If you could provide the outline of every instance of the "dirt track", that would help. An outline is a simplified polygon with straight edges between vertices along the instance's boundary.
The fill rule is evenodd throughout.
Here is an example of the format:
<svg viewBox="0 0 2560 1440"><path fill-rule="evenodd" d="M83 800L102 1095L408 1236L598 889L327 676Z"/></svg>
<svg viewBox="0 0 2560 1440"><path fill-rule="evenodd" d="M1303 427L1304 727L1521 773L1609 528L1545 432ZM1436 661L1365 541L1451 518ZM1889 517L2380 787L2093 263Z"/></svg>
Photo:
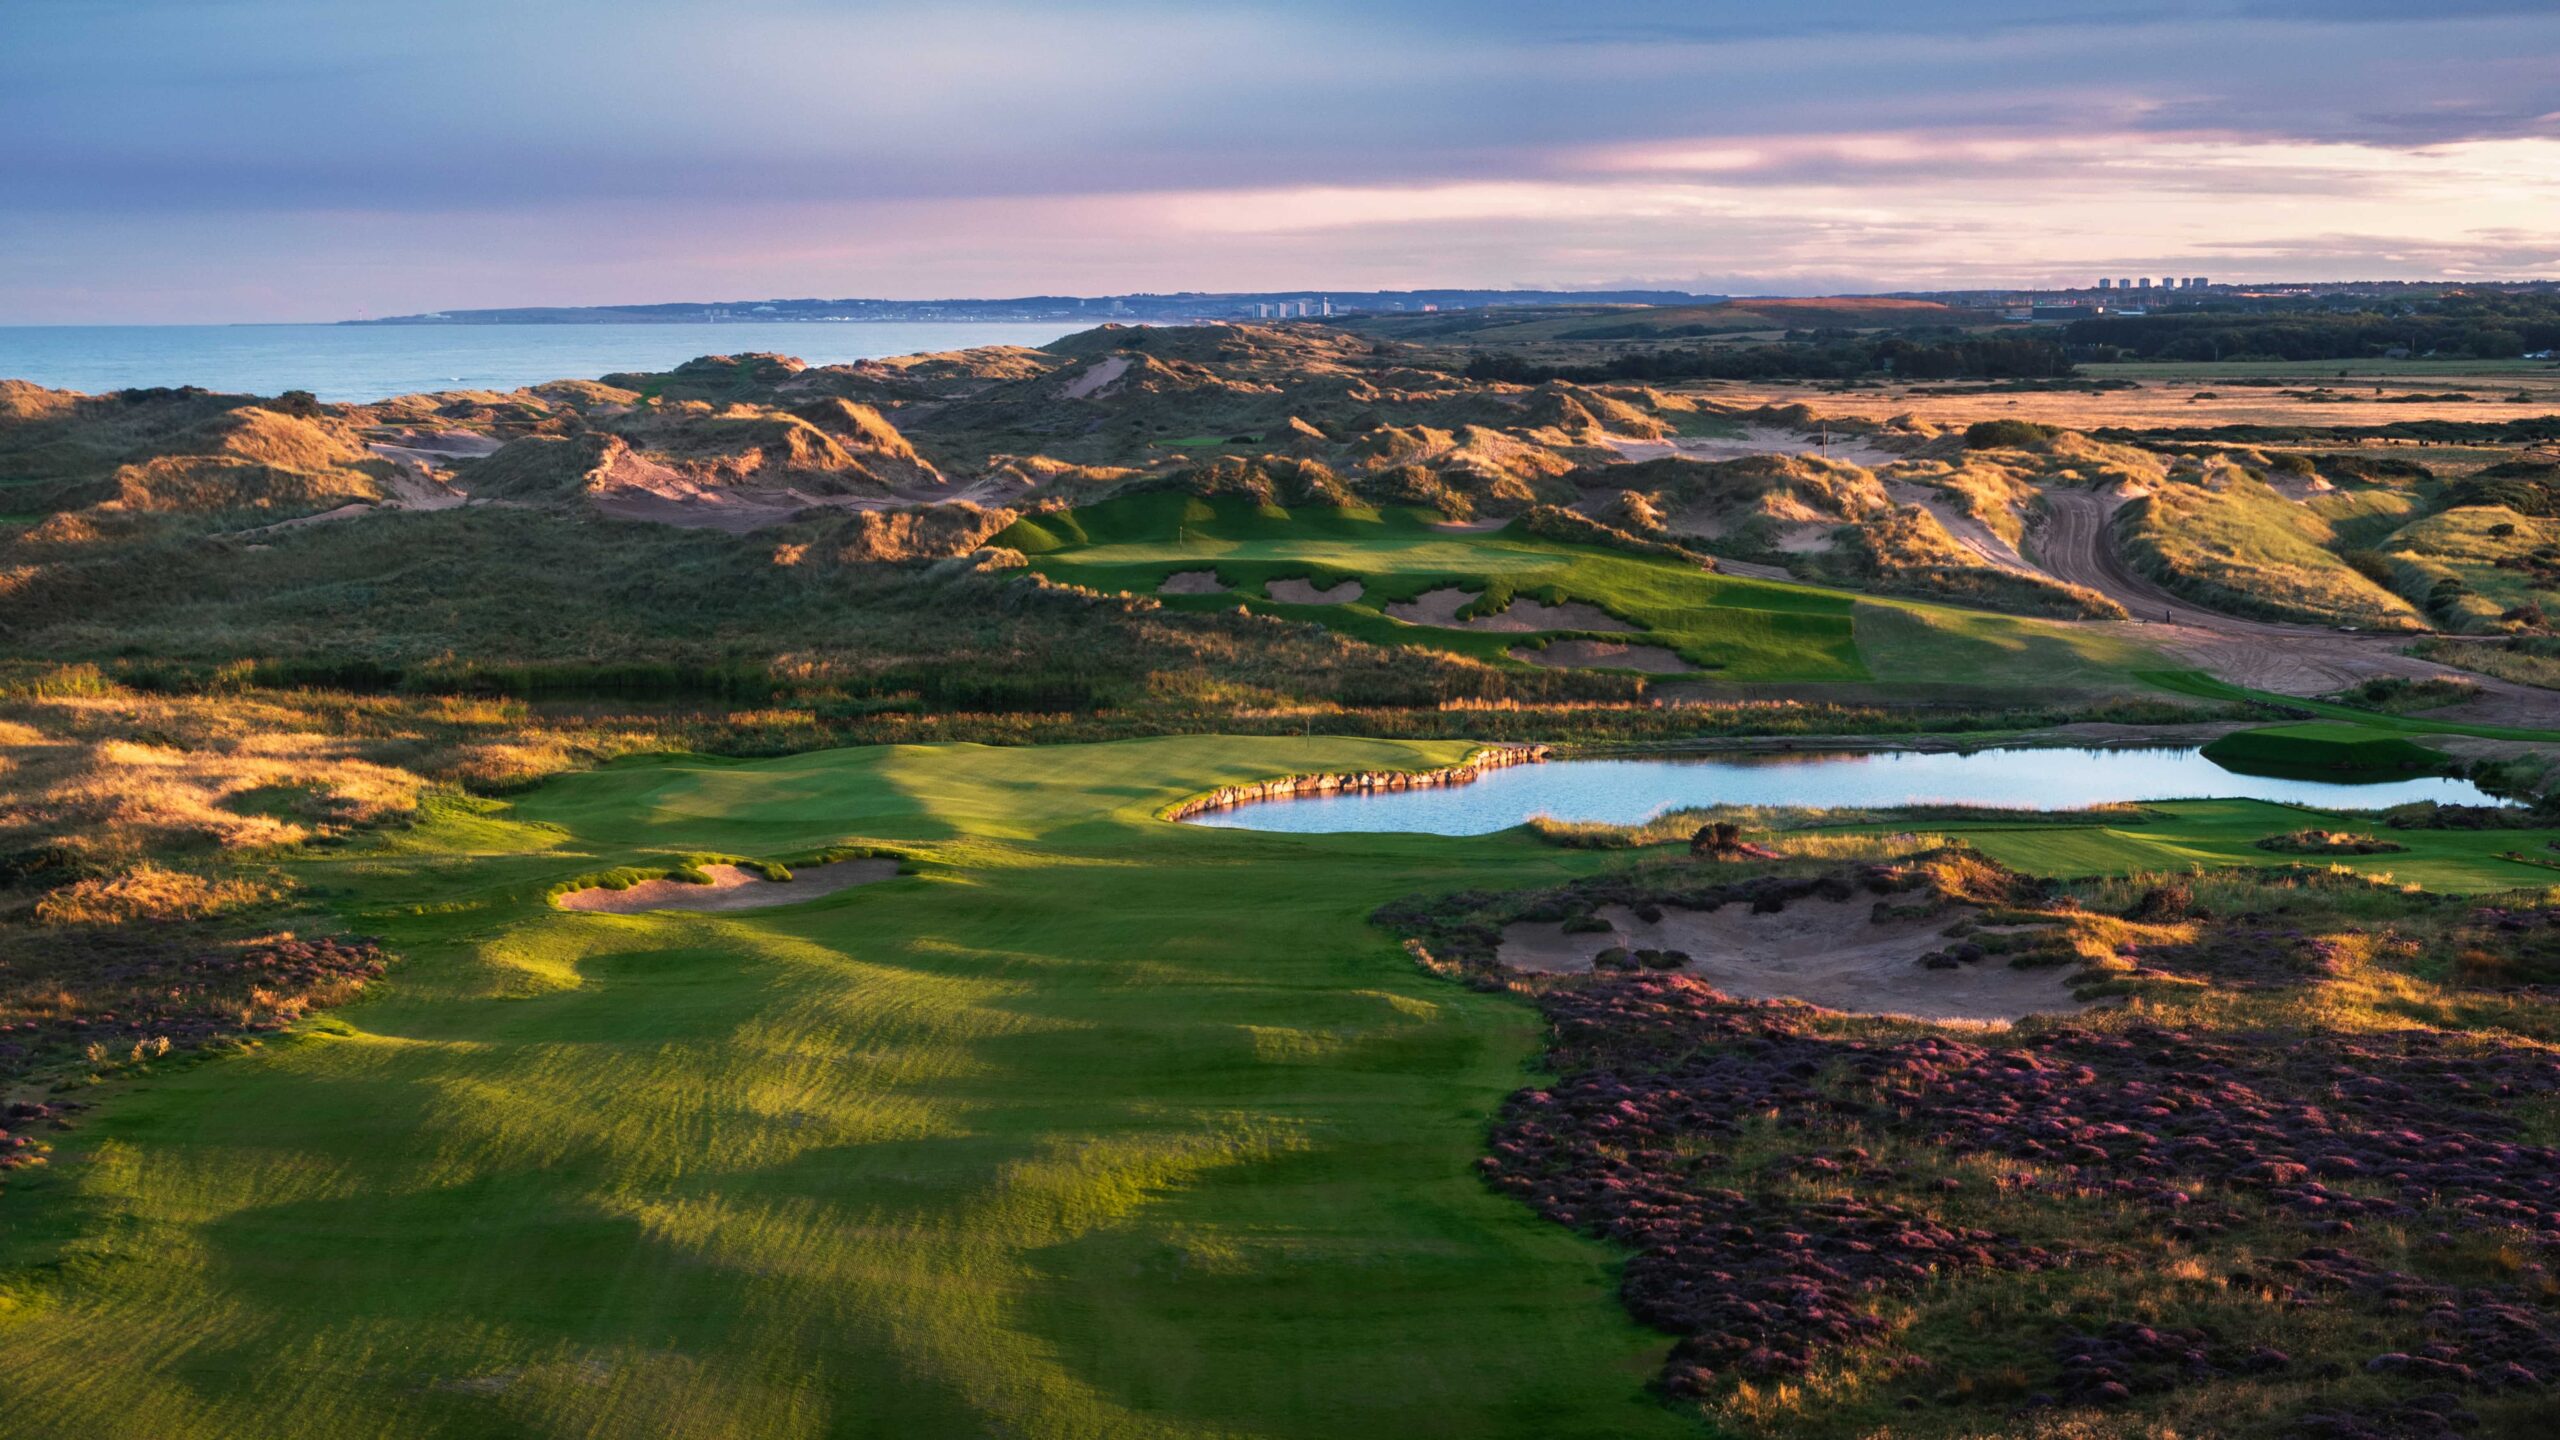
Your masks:
<svg viewBox="0 0 2560 1440"><path fill-rule="evenodd" d="M2176 596L2132 569L2113 545L2111 518L2124 501L2087 490L2054 489L2047 492L2047 519L2029 539L2041 568L2050 576L2100 592L2124 605L2135 620L2120 627L2132 638L2232 683L2279 694L2308 697L2336 691L2376 676L2459 679L2480 686L2481 698L2433 716L2484 724L2560 728L2560 695L2455 669L2402 654L2408 637L2344 632L2317 626L2250 619L2209 610Z"/></svg>

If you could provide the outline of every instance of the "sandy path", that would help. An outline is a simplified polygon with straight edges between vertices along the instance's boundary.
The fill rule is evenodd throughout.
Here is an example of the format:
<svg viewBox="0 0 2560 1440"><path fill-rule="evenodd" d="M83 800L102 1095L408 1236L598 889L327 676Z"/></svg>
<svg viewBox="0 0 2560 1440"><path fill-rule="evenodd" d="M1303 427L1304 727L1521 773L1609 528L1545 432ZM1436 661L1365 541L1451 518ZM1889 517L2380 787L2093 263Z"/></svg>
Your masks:
<svg viewBox="0 0 2560 1440"><path fill-rule="evenodd" d="M226 533L223 538L248 539L345 520L383 511L437 511L462 506L470 497L444 481L429 466L378 444L371 449L393 462L393 471L384 484L385 495L380 502L355 501L320 512Z"/></svg>
<svg viewBox="0 0 2560 1440"><path fill-rule="evenodd" d="M385 458L413 463L432 469L454 459L482 458L502 448L503 441L474 432L473 431L401 432L387 439L368 442L368 449Z"/></svg>
<svg viewBox="0 0 2560 1440"><path fill-rule="evenodd" d="M1199 595L1225 593L1227 589L1214 570L1199 570L1173 573L1159 585L1157 593L1163 595Z"/></svg>
<svg viewBox="0 0 2560 1440"><path fill-rule="evenodd" d="M1561 640L1542 648L1514 647L1507 652L1512 658L1547 668L1611 668L1662 674L1688 674L1697 668L1666 647L1587 640Z"/></svg>
<svg viewBox="0 0 2560 1440"><path fill-rule="evenodd" d="M555 901L561 909L584 912L626 914L663 910L725 912L785 905L892 878L898 873L898 861L887 859L859 859L797 869L789 881L773 882L733 865L717 864L702 867L712 878L708 885L665 879L645 881L622 890L596 888L569 892Z"/></svg>
<svg viewBox="0 0 2560 1440"><path fill-rule="evenodd" d="M1319 606L1342 605L1358 600L1366 591L1359 580L1344 580L1327 589L1319 590L1303 577L1269 581L1264 588L1270 599L1283 603Z"/></svg>
<svg viewBox="0 0 2560 1440"><path fill-rule="evenodd" d="M2114 547L2110 518L2126 499L2085 490L2059 488L2047 491L2047 520L2034 540L2047 574L2115 598L2135 618L2127 636L2237 685L2279 694L2309 696L2334 692L2377 676L2457 679L2479 686L2481 698L2431 715L2461 722L2560 729L2560 695L2400 654L2409 637L2342 632L2317 626L2251 619L2209 610L2175 595L2133 570Z"/></svg>
<svg viewBox="0 0 2560 1440"><path fill-rule="evenodd" d="M2089 1007L2071 996L2068 966L2019 971L1996 957L1941 971L1919 966L1919 956L1949 946L1946 929L1978 912L1953 911L1925 919L1876 922L1871 896L1842 901L1801 898L1775 914L1753 913L1747 904L1729 903L1712 911L1668 909L1658 922L1646 922L1626 907L1608 906L1597 913L1612 930L1567 935L1560 924L1517 923L1506 928L1498 953L1504 965L1552 973L1589 971L1598 952L1613 947L1680 950L1692 957L1684 972L1741 998L1793 999L1853 1013L1908 1016L1927 1020L2001 1024L2029 1015L2072 1013Z"/></svg>
<svg viewBox="0 0 2560 1440"><path fill-rule="evenodd" d="M2403 655L2407 635L2365 635L2231 615L2183 600L2133 569L2117 549L2109 520L2126 500L2083 489L2047 489L2044 526L2038 535L2038 555L2054 578L2091 588L2128 610L2138 626L2129 636L2233 683L2278 694L2326 694L2378 676L2404 676L2408 679L2462 679L2481 688L2481 699L2436 714L2472 723L2560 728L2560 695Z"/></svg>

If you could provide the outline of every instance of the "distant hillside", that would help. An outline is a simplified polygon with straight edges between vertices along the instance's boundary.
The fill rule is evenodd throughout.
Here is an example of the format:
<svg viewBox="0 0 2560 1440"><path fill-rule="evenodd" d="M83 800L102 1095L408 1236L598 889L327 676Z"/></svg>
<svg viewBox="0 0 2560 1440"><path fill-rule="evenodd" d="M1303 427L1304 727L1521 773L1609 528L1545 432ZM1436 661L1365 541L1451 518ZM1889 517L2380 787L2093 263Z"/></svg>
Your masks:
<svg viewBox="0 0 2560 1440"><path fill-rule="evenodd" d="M1367 292L1306 289L1289 291L1141 293L1091 297L1040 295L994 298L891 299L875 298L786 298L581 307L541 306L451 310L340 323L359 325L488 324L770 323L866 321L1061 321L1080 326L1100 322L1177 323L1194 321L1316 319L1344 315L1476 312L1491 308L1612 305L1691 306L1723 297L1665 290L1588 291L1441 289Z"/></svg>

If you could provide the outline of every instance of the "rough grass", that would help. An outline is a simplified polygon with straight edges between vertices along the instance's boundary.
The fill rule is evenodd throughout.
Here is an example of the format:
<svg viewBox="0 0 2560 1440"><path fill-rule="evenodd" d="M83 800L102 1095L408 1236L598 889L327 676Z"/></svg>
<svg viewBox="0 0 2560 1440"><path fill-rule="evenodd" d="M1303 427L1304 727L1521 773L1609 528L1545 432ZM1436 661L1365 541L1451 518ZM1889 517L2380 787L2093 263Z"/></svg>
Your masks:
<svg viewBox="0 0 2560 1440"><path fill-rule="evenodd" d="M2445 511L2400 528L2379 549L2390 566L2393 587L2405 598L2428 613L2440 628L2465 632L2494 632L2508 627L2506 616L2525 607L2543 608L2554 603L2554 585L2560 585L2560 552L2551 549L2560 538L2560 527L2500 507L2472 506Z"/></svg>
<svg viewBox="0 0 2560 1440"><path fill-rule="evenodd" d="M2560 689L2560 640L2549 637L2517 637L2498 645L2431 640L2422 642L2411 651L2421 657L2493 677L2548 689Z"/></svg>

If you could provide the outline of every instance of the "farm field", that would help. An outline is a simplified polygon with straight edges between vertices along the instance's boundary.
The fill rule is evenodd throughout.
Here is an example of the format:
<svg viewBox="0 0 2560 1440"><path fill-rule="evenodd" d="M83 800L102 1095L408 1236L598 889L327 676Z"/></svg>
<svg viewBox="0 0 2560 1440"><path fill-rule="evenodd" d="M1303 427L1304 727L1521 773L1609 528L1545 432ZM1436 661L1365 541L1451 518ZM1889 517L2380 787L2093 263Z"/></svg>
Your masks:
<svg viewBox="0 0 2560 1440"><path fill-rule="evenodd" d="M1608 1252L1484 1188L1471 1170L1487 1114L1529 1072L1534 1013L1422 974L1365 915L1412 888L1551 883L1594 862L1512 835L1454 846L1428 837L1283 838L1165 826L1157 808L1220 783L1314 768L1435 765L1459 758L1459 744L1190 738L1073 748L876 747L749 763L676 757L574 775L510 804L453 804L386 842L310 863L306 883L409 957L386 990L257 1055L138 1079L107 1118L78 1130L46 1178L16 1185L0 1245L0 1410L14 1434L250 1436L568 1432L671 1436L1260 1435L1634 1436L1694 1433L1643 1391L1664 1347L1614 1305ZM789 859L848 839L905 850L913 875L762 913L607 916L555 910L548 889L617 864L661 868L694 851Z"/></svg>

